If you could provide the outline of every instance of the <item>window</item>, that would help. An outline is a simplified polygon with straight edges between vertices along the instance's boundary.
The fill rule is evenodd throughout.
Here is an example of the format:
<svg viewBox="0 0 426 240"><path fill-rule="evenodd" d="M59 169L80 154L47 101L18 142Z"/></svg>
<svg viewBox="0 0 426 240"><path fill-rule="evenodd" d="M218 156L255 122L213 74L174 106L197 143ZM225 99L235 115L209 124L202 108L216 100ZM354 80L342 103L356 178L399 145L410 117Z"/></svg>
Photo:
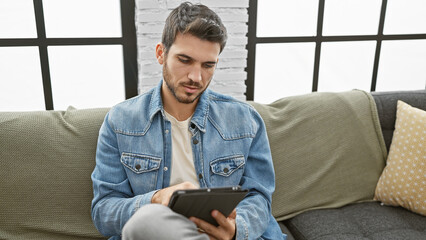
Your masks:
<svg viewBox="0 0 426 240"><path fill-rule="evenodd" d="M109 107L118 102L137 95L137 85L136 34L134 17L135 7L134 1L120 0L1 0L0 4L0 111L45 110L64 110L70 105L79 108L102 107Z"/></svg>
<svg viewBox="0 0 426 240"><path fill-rule="evenodd" d="M249 13L247 80L247 100L253 100L264 103L269 103L282 97L318 91L342 91L354 89L360 89L368 91L383 91L424 89L426 84L426 73L423 68L426 64L426 16L426 2L422 0L306 0L302 1L280 0L250 0Z"/></svg>

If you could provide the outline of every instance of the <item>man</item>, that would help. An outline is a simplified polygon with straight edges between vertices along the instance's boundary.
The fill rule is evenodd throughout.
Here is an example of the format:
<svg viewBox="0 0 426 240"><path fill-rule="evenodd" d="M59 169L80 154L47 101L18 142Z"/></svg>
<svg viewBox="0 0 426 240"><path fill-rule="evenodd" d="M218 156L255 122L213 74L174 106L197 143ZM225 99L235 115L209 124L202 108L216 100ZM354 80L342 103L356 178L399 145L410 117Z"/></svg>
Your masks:
<svg viewBox="0 0 426 240"><path fill-rule="evenodd" d="M157 60L163 67L163 79L157 87L146 93L118 104L109 111L100 130L96 156L96 166L92 175L94 194L92 205L92 217L95 225L101 233L114 239L198 239L284 239L283 235L277 223L271 214L271 196L274 190L274 174L269 145L264 124L258 113L249 105L207 89L213 76L219 56L225 45L227 37L226 30L218 16L206 6L183 3L171 12L166 21L161 42L156 47ZM187 218L170 210L167 206L171 195L175 190L205 187L220 187L240 185L244 189L248 189L249 193L228 217L215 210L211 213L218 223L218 227L196 218Z"/></svg>

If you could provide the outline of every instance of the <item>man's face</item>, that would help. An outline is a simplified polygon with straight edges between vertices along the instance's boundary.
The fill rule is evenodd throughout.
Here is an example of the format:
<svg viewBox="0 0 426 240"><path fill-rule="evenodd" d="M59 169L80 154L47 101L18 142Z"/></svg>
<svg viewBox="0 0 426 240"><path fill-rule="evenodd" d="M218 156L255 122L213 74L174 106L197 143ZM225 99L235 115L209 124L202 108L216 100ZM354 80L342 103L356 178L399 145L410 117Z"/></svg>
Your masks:
<svg viewBox="0 0 426 240"><path fill-rule="evenodd" d="M210 83L214 73L220 51L220 44L202 40L190 34L178 34L174 42L170 48L167 55L162 44L157 45L157 57L160 64L163 64L163 76L164 80L162 88L162 94L171 96L180 103L190 104L195 102L206 89ZM167 96L163 97L167 100Z"/></svg>

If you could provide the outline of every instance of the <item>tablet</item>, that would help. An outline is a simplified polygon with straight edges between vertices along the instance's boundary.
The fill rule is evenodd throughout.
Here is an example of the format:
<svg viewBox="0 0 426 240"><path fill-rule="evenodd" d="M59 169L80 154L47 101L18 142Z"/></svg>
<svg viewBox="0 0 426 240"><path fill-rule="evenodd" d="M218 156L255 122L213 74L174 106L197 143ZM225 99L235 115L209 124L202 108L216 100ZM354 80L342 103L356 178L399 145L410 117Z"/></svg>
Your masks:
<svg viewBox="0 0 426 240"><path fill-rule="evenodd" d="M178 190L173 193L169 202L169 206L172 210L189 218L192 216L202 219L218 227L218 225L215 219L210 215L213 210L219 210L223 215L228 216L232 211L245 196L248 192L248 190L241 189L239 185L233 187L217 188L208 188L184 190Z"/></svg>

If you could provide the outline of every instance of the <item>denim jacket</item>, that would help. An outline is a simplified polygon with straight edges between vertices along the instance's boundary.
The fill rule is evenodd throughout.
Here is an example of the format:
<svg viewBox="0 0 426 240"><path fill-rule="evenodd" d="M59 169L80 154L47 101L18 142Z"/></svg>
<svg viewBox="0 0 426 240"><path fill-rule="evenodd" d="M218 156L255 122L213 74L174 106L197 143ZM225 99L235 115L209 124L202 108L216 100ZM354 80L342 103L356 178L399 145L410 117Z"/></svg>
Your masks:
<svg viewBox="0 0 426 240"><path fill-rule="evenodd" d="M104 235L119 239L124 225L129 219L142 205L151 203L151 198L156 191L169 186L171 169L171 123L165 118L161 95L161 80L157 87L146 93L123 102L113 107L106 116L99 133L96 155L96 166L92 174L94 197L92 204L92 218L97 229ZM192 134L192 147L196 174L199 178L200 187L219 187L239 185L244 189L249 189L249 195L237 205L236 239L283 239L284 237L277 223L271 214L271 197L274 190L274 171L265 126L259 114L248 104L234 100L233 98L216 93L207 89L201 96L190 123L189 130Z"/></svg>

